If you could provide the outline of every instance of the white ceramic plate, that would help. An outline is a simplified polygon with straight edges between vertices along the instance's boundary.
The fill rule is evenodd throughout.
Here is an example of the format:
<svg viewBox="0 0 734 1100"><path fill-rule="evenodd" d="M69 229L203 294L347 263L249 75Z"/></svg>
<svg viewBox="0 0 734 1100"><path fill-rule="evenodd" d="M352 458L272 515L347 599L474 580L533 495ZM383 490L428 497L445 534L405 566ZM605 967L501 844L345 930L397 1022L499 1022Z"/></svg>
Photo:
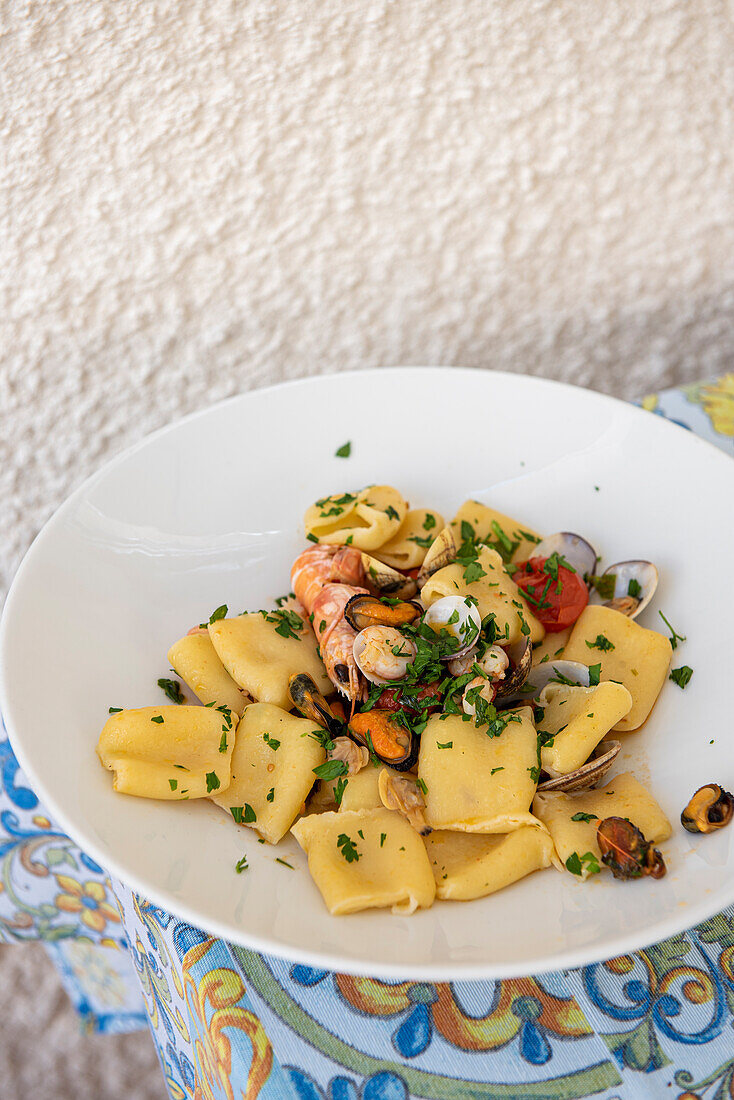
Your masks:
<svg viewBox="0 0 734 1100"><path fill-rule="evenodd" d="M734 828L708 837L692 838L678 826L678 815L694 789L708 780L734 786L731 746L731 631L734 597L729 581L734 534L734 462L684 430L608 397L539 379L456 369L407 368L318 378L242 395L162 430L111 463L74 493L39 534L17 574L3 617L0 650L2 708L15 750L41 799L68 833L97 860L151 900L218 935L257 949L340 970L429 980L526 974L610 957L678 932L734 901ZM272 850L207 802L160 803L115 795L94 750L109 707L164 703L155 679L168 673L168 645L225 601L233 612L266 606L289 589L289 564L303 546L301 517L309 502L334 490L394 482L415 505L432 505L448 516L468 496L490 503L541 531L572 530L583 533L610 562L636 557L655 560L663 575L657 597L640 621L660 629L659 608L688 640L676 651L674 665L690 664L696 672L685 692L669 682L644 730L624 738L619 771L630 767L651 787L676 828L664 850L669 870L664 880L617 883L607 873L584 884L548 869L484 901L438 904L407 919L379 911L336 919L328 915L293 839ZM245 852L251 869L237 876L233 865ZM334 457L345 440L353 441L350 460ZM295 871L274 862L276 854L295 864Z"/></svg>

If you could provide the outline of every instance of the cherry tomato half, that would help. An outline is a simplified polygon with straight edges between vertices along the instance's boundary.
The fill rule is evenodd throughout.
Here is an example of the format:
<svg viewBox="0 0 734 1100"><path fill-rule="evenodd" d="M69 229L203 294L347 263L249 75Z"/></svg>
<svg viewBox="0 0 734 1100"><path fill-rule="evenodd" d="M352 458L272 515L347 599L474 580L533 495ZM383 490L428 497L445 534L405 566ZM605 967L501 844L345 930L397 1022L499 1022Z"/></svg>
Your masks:
<svg viewBox="0 0 734 1100"><path fill-rule="evenodd" d="M420 711L426 708L430 711L438 706L440 702L440 693L439 682L436 681L423 686L416 694L401 700L401 688L386 688L379 697L375 704L377 708L394 711L406 707L412 710Z"/></svg>
<svg viewBox="0 0 734 1100"><path fill-rule="evenodd" d="M549 633L559 632L574 624L588 603L588 589L582 577L577 573L556 562L550 569L546 569L548 558L534 557L527 562L519 564L513 578L524 594L533 613Z"/></svg>

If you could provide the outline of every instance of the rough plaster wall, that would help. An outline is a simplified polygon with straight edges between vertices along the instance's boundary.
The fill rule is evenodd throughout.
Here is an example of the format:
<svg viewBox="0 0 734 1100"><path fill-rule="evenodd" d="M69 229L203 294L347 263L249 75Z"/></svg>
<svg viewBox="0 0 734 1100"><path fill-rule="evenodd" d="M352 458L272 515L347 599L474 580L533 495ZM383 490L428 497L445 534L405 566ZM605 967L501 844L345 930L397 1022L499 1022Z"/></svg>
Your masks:
<svg viewBox="0 0 734 1100"><path fill-rule="evenodd" d="M521 0L73 0L0 0L0 218L0 498L2 505L0 581L6 585L21 552L54 505L108 455L177 415L253 385L312 372L405 362L488 366L560 377L626 395L731 368L734 348L734 194L732 187L734 40L732 5L719 0Z"/></svg>

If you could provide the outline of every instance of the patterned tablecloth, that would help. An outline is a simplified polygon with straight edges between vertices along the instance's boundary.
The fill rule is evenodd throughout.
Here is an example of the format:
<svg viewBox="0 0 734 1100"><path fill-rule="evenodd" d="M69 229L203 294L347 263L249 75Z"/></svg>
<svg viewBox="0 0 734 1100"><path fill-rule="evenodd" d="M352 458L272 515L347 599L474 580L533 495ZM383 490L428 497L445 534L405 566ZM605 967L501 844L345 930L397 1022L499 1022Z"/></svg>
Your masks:
<svg viewBox="0 0 734 1100"><path fill-rule="evenodd" d="M173 1100L366 1100L488 1100L492 1098L653 1097L717 1100L734 1096L734 906L687 932L641 951L579 969L520 979L455 983L387 982L319 970L257 954L213 938L145 901L106 873L54 825L24 778L0 726L0 939L13 944L40 938L51 955L87 1029L113 1033L150 1025ZM710 384L698 384L643 399L643 407L689 428L734 456L734 373Z"/></svg>

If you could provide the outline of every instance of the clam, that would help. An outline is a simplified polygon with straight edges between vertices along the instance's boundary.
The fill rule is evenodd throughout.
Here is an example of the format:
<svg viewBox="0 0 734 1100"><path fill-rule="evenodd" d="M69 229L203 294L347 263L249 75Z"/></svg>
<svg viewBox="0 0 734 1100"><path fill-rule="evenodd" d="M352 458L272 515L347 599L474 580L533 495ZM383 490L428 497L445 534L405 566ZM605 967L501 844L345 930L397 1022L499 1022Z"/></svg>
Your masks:
<svg viewBox="0 0 734 1100"><path fill-rule="evenodd" d="M659 577L657 568L652 562L640 560L631 560L610 565L597 579L597 585L601 587L601 592L593 585L590 595L590 603L600 604L620 612L634 619L645 609L655 594ZM604 589L604 578L608 579L609 591Z"/></svg>
<svg viewBox="0 0 734 1100"><path fill-rule="evenodd" d="M613 740L603 742L597 746L589 760L578 769L566 775L553 779L548 779L539 783L537 789L538 793L555 792L569 793L588 789L597 785L610 769L621 748L621 743Z"/></svg>
<svg viewBox="0 0 734 1100"><path fill-rule="evenodd" d="M381 802L385 808L401 813L418 833L424 837L432 832L425 819L425 801L422 793L416 781L406 777L394 776L386 769L381 769L378 779L378 791Z"/></svg>
<svg viewBox="0 0 734 1100"><path fill-rule="evenodd" d="M481 616L475 603L467 597L446 596L433 603L424 613L423 622L437 634L444 634L454 638L458 644L454 651L444 656L446 660L461 656L474 646L481 632Z"/></svg>
<svg viewBox="0 0 734 1100"><path fill-rule="evenodd" d="M360 631L354 639L353 648L354 659L361 672L372 683L384 685L403 679L410 664L414 661L417 650L412 640L404 636L395 627L372 625Z"/></svg>
<svg viewBox="0 0 734 1100"><path fill-rule="evenodd" d="M561 660L547 662L531 667L523 683L517 688L503 694L502 699L503 704L531 701L537 698L548 683L562 683L571 686L579 686L586 687L590 686L590 676L588 666L577 662Z"/></svg>
<svg viewBox="0 0 734 1100"><path fill-rule="evenodd" d="M697 790L681 814L681 823L686 830L693 833L709 833L724 827L729 824L734 814L734 798L730 793L714 783L710 783Z"/></svg>
<svg viewBox="0 0 734 1100"><path fill-rule="evenodd" d="M365 585L380 594L408 600L417 592L418 586L415 580L403 574L368 554L362 551L361 557L365 576L364 581Z"/></svg>
<svg viewBox="0 0 734 1100"><path fill-rule="evenodd" d="M289 681L289 694L295 708L303 715L322 728L327 730L333 739L343 734L343 723L334 717L326 700L320 692L313 679L306 673L292 675Z"/></svg>
<svg viewBox="0 0 734 1100"><path fill-rule="evenodd" d="M386 602L381 598L370 595L356 594L350 598L345 607L344 616L348 623L358 632L373 625L399 628L411 624L423 614L423 608L415 602L392 600Z"/></svg>
<svg viewBox="0 0 734 1100"><path fill-rule="evenodd" d="M532 645L528 637L524 637L519 641L503 649L509 662L509 664L503 678L497 681L495 685L497 698L504 698L519 691L527 681L532 668ZM489 650L483 659L486 660ZM481 660L479 666L484 667Z"/></svg>
<svg viewBox="0 0 734 1100"><path fill-rule="evenodd" d="M432 575L442 568L450 564L455 560L458 550L454 533L450 527L444 527L429 548L427 552L417 577L418 588L421 588Z"/></svg>
<svg viewBox="0 0 734 1100"><path fill-rule="evenodd" d="M399 771L409 771L417 760L419 747L418 738L411 733L393 711L374 708L354 714L349 722L348 729L351 736L360 743L366 745L380 761Z"/></svg>
<svg viewBox="0 0 734 1100"><path fill-rule="evenodd" d="M546 537L532 549L532 558L539 557L548 558L555 553L564 558L581 577L594 574L597 562L597 555L595 550L588 541L581 536L570 532L560 532Z"/></svg>
<svg viewBox="0 0 734 1100"><path fill-rule="evenodd" d="M661 878L666 874L666 866L662 855L635 825L626 818L612 816L601 821L597 829L597 842L600 848L602 861L612 872L615 878L624 880L646 876Z"/></svg>

